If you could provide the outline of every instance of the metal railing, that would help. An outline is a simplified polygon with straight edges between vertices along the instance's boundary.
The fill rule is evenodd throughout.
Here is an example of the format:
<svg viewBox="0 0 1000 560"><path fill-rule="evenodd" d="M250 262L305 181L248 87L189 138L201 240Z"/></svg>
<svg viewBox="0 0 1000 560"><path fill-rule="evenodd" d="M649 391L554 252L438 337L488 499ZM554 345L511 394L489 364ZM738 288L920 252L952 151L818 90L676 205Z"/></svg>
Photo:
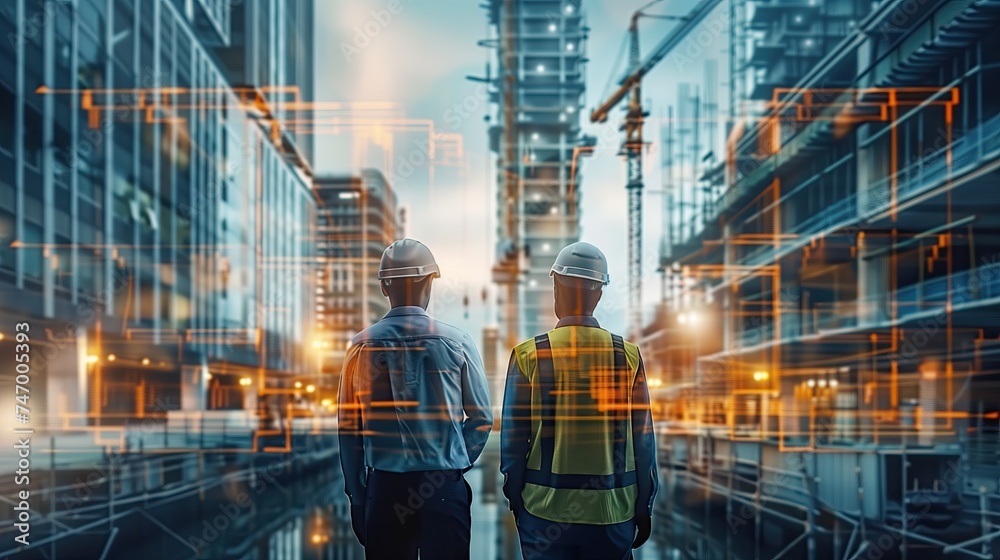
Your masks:
<svg viewBox="0 0 1000 560"><path fill-rule="evenodd" d="M864 218L884 210L890 203L890 183L895 178L896 182L897 200L920 193L964 168L981 160L991 148L1000 144L1000 114L986 120L946 146L926 156L918 158L914 162L898 171L895 176L888 176L870 185L866 202L861 210ZM948 159L949 150L952 156L950 166Z"/></svg>

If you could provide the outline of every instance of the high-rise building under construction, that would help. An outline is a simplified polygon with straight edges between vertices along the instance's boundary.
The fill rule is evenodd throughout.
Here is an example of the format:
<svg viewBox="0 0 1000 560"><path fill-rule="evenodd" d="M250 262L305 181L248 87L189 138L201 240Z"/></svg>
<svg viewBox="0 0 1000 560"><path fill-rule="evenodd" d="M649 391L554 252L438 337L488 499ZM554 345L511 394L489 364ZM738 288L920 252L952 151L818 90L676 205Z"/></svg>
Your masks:
<svg viewBox="0 0 1000 560"><path fill-rule="evenodd" d="M667 443L662 462L677 487L708 498L686 510L682 500L663 503L673 520L664 537L686 546L723 546L712 531L724 532L726 548L740 546L758 556L936 558L953 551L980 558L996 557L997 546L987 518L995 514L997 497L998 307L1000 291L996 218L1000 105L996 99L998 38L989 31L1000 19L999 3L978 1L913 3L889 0L871 5L831 2L759 2L739 32L756 32L744 67L752 72L728 137L725 164L694 175L724 184L687 223L679 225L667 253L665 312L646 330L647 366Z"/></svg>
<svg viewBox="0 0 1000 560"><path fill-rule="evenodd" d="M494 270L494 281L509 288L501 293L503 322L507 325L505 343L546 330L555 325L549 269L560 248L579 239L579 156L590 142L580 135L580 111L583 105L586 29L580 0L563 1L493 0L485 6L497 38L482 42L497 49L497 73L492 76L488 68L485 80L489 85L491 98L498 106L497 118L490 130L491 149L498 154L498 262Z"/></svg>

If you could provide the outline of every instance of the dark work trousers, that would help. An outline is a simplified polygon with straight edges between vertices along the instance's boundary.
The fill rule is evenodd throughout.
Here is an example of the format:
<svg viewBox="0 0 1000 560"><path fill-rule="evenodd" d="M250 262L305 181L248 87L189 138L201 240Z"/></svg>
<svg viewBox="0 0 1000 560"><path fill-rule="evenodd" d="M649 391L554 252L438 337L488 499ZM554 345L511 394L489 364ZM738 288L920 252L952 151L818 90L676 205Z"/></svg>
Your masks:
<svg viewBox="0 0 1000 560"><path fill-rule="evenodd" d="M601 525L562 523L543 519L530 514L522 508L518 513L516 521L523 560L626 560L632 558L632 545L635 535L636 524L634 520L608 525Z"/></svg>
<svg viewBox="0 0 1000 560"><path fill-rule="evenodd" d="M365 516L366 546L366 560L416 560L419 552L421 560L468 560L470 556L470 544L472 492L460 470L424 471L397 473L376 470L369 474L367 485L367 502Z"/></svg>

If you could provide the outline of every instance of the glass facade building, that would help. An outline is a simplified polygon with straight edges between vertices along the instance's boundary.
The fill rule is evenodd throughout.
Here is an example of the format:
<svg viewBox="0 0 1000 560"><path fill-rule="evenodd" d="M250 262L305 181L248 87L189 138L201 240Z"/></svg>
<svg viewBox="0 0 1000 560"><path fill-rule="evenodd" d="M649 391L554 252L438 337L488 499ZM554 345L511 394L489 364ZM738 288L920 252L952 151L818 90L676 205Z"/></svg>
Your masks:
<svg viewBox="0 0 1000 560"><path fill-rule="evenodd" d="M313 253L310 227L316 207L310 188L309 143L299 145L287 113L250 111L248 100L262 98L257 107L283 103L294 86L301 97L310 97L311 26L301 24L312 8L311 2L233 2L204 0L89 0L45 2L14 0L0 4L0 30L7 39L0 43L0 310L6 324L27 320L40 334L49 329L51 367L45 374L47 408L54 423L57 411L113 415L162 415L174 409L242 408L253 403L237 381L250 372L265 371L268 385L305 368L304 332L310 317L307 260ZM284 26L299 29L299 40L285 43ZM268 33L244 28L248 20L268 27Z"/></svg>
<svg viewBox="0 0 1000 560"><path fill-rule="evenodd" d="M993 89L1000 86L1000 39L990 31L1000 19L996 2L887 1L864 5L854 2L756 2L746 26L757 31L748 61L754 82L747 92L743 124L729 138L724 188L675 242L668 272L671 298L642 343L658 350L647 358L647 372L664 387L654 395L666 425L690 427L668 436L672 473L699 473L672 489L701 497L707 486L716 506L692 511L665 502L663 509L702 523L702 537L730 529L759 548L810 558L831 544L836 556L863 556L875 547L844 545L848 531L835 525L827 536L812 528L787 530L779 516L807 519L814 504L878 535L899 535L889 551L936 558L956 550L989 552L989 529L979 521L995 510L998 482L996 416L1000 399L997 307L1000 303L996 194L1000 140L1000 105ZM740 495L771 495L782 507L761 507L750 524L722 514L740 509ZM749 473L752 481L737 492L732 481ZM782 539L768 538L768 532L784 525ZM798 535L808 546L783 547ZM664 532L671 539L683 532L673 526ZM961 534L963 524L979 528ZM728 488L713 482L728 477Z"/></svg>

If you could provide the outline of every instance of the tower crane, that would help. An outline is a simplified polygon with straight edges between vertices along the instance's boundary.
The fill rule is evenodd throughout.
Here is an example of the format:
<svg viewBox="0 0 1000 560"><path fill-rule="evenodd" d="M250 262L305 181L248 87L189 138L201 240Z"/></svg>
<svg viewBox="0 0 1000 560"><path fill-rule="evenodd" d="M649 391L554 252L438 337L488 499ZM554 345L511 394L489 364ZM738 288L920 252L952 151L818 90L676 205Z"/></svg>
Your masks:
<svg viewBox="0 0 1000 560"><path fill-rule="evenodd" d="M700 0L686 16L667 16L644 13L647 8L663 0L653 0L633 13L628 32L629 63L627 72L618 82L618 88L601 104L591 112L590 119L592 123L606 123L610 111L628 96L628 101L623 128L625 135L620 154L626 157L628 175L626 186L628 194L628 250L629 328L631 336L637 336L641 330L642 274L642 194L643 186L642 163L643 137L642 132L643 120L649 114L642 108L641 95L641 79L690 33L723 0ZM640 59L638 27L638 20L642 17L673 20L679 22L645 59Z"/></svg>

